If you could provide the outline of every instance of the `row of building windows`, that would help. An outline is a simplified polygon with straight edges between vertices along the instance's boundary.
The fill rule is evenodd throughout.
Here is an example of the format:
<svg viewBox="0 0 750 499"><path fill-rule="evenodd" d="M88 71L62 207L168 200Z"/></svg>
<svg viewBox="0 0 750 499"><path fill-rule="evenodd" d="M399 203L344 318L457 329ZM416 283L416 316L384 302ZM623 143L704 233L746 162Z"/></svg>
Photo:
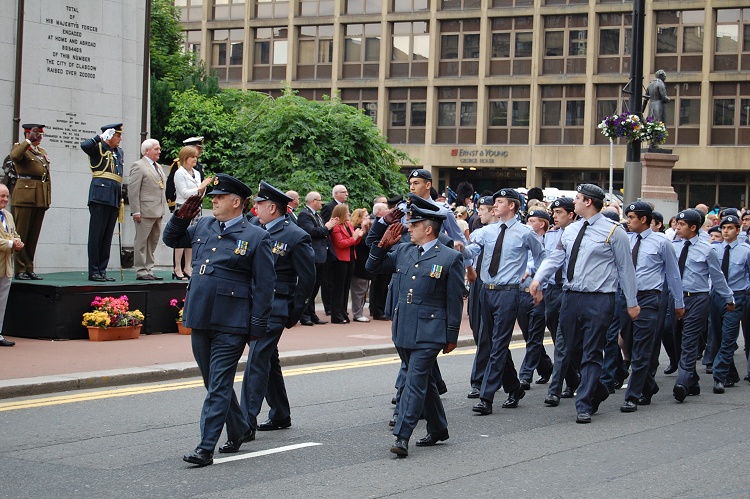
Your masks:
<svg viewBox="0 0 750 499"><path fill-rule="evenodd" d="M588 145L592 139L583 126L588 111L584 85L541 85L538 118L532 116L531 87L523 85L486 87L484 102L479 101L479 88L472 86L436 88L434 139L427 127L428 92L426 87L388 88L387 115L384 132L391 144L425 144L429 133L434 144L530 144L532 131L538 132L537 145ZM750 145L750 82L732 83L715 83L710 86L709 99L701 99L701 82L668 85L673 99L666 107L666 123L669 134L667 145L699 145L701 128L700 123L701 105L705 102L711 103L708 145ZM594 111L596 123L623 108L619 85L595 85ZM378 102L378 88L342 88L340 94L342 101L361 109L377 122ZM299 89L300 95L310 99L322 99L323 95L330 95L330 89ZM593 144L608 145L608 140L598 132L593 135ZM479 106L484 106L485 124L478 123ZM267 90L272 97L280 95L281 90Z"/></svg>
<svg viewBox="0 0 750 499"><path fill-rule="evenodd" d="M343 35L344 45L340 79L375 79L379 78L382 31L382 22L333 25L296 26L295 40L290 40L288 26L250 28L253 49L248 81L331 79L335 37ZM527 76L532 74L532 58L535 46L532 16L490 18L489 67L483 71L480 56L483 45L480 19L438 20L439 39L437 77L475 77L480 75L499 76ZM703 71L703 11L657 12L657 26L653 66L670 72L688 73ZM588 15L543 15L541 75L586 75L589 36ZM428 76L428 59L430 51L430 22L426 21L386 22L391 43L387 46L388 78L424 78ZM715 11L716 17L714 47L711 55L714 72L750 70L750 9L720 9ZM599 15L596 67L596 74L625 74L630 72L631 14L603 13ZM243 65L245 34L243 29L221 29L209 31L212 47L209 65L217 70L222 82L242 81L242 72L232 68ZM201 31L186 31L185 36L186 51L200 51ZM285 73L291 43L296 43L296 73L293 79Z"/></svg>

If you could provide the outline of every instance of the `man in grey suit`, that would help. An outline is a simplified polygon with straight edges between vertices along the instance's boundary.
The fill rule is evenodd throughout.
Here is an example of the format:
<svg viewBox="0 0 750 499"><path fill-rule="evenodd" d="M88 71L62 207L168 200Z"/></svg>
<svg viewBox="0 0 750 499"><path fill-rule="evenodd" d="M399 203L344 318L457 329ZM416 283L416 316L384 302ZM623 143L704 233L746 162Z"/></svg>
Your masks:
<svg viewBox="0 0 750 499"><path fill-rule="evenodd" d="M409 210L407 221L412 244L400 244L392 253L387 251L402 239L402 226L400 222L391 223L379 243L372 245L366 268L368 272L393 274L388 302L394 304L390 314L393 318L392 329L393 340L406 371L393 433L397 438L390 451L400 457L408 457L408 442L422 414L426 418L428 435L417 441L417 446L431 446L448 439L447 421L435 378L431 373L439 352L450 353L456 346L463 310L464 271L462 254L437 241L445 215L441 214L438 207L422 199L414 199Z"/></svg>
<svg viewBox="0 0 750 499"><path fill-rule="evenodd" d="M167 208L165 194L166 177L161 166L157 163L161 150L159 142L154 139L146 139L141 146L141 152L143 157L131 166L128 185L128 195L133 219L135 224L134 261L136 269L137 280L162 280L162 277L154 275L153 271L155 251L159 241L161 232L160 223Z"/></svg>

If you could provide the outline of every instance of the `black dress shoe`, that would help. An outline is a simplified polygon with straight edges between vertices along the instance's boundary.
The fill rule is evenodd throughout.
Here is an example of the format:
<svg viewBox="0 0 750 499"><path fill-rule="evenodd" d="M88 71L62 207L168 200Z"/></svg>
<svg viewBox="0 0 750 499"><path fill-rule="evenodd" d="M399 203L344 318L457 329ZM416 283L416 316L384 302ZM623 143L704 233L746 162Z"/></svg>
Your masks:
<svg viewBox="0 0 750 499"><path fill-rule="evenodd" d="M291 425L291 420L274 421L270 419L260 424L259 424L257 429L260 431L270 431L289 428Z"/></svg>
<svg viewBox="0 0 750 499"><path fill-rule="evenodd" d="M577 414L576 423L579 424L586 424L591 423L591 415L588 413L584 412L580 412Z"/></svg>
<svg viewBox="0 0 750 499"><path fill-rule="evenodd" d="M677 371L678 367L676 366L678 365L670 364L663 370L664 374L668 375L673 373Z"/></svg>
<svg viewBox="0 0 750 499"><path fill-rule="evenodd" d="M382 315L378 315L380 316L372 316L373 320L383 321L387 321L389 320L386 316Z"/></svg>
<svg viewBox="0 0 750 499"><path fill-rule="evenodd" d="M155 277L151 275L147 274L145 275L141 275L136 277L136 280L144 280L148 281L155 280Z"/></svg>
<svg viewBox="0 0 750 499"><path fill-rule="evenodd" d="M392 396L391 404L396 406L398 401L396 396L394 396L393 398Z"/></svg>
<svg viewBox="0 0 750 499"><path fill-rule="evenodd" d="M398 416L394 414L392 418L389 421L389 427L395 427L397 417Z"/></svg>
<svg viewBox="0 0 750 499"><path fill-rule="evenodd" d="M750 374L749 374L742 379L749 382L750 382Z"/></svg>
<svg viewBox="0 0 750 499"><path fill-rule="evenodd" d="M725 379L724 383L724 387L732 387L736 385L740 380L739 375L731 375L731 374Z"/></svg>
<svg viewBox="0 0 750 499"><path fill-rule="evenodd" d="M721 394L725 393L725 386L723 382L716 380L714 382L713 393L716 394Z"/></svg>
<svg viewBox="0 0 750 499"><path fill-rule="evenodd" d="M30 279L35 280L42 280L44 279L33 272L31 272L27 271L26 274Z"/></svg>
<svg viewBox="0 0 750 499"><path fill-rule="evenodd" d="M11 347L15 345L15 342L11 341L8 340L3 338L4 339L0 340L0 346L5 347Z"/></svg>
<svg viewBox="0 0 750 499"><path fill-rule="evenodd" d="M100 282L105 282L105 277L100 274L91 274L93 275L89 275L88 279L89 281Z"/></svg>
<svg viewBox="0 0 750 499"><path fill-rule="evenodd" d="M238 441L228 440L224 445L219 448L219 453L234 453L238 452L242 444L247 442L254 441L256 436L255 429L249 428Z"/></svg>
<svg viewBox="0 0 750 499"><path fill-rule="evenodd" d="M536 380L535 384L547 384L549 380L549 378L547 377L540 377L540 378Z"/></svg>
<svg viewBox="0 0 750 499"><path fill-rule="evenodd" d="M680 384L675 384L673 391L674 398L679 402L683 402L687 396L688 395L688 391L686 387Z"/></svg>
<svg viewBox="0 0 750 499"><path fill-rule="evenodd" d="M309 320L301 320L300 323L301 324L305 326L314 326L315 324L315 323Z"/></svg>
<svg viewBox="0 0 750 499"><path fill-rule="evenodd" d="M163 280L163 277L154 275L155 274L151 274L151 278L152 276L153 280L157 280L158 281Z"/></svg>
<svg viewBox="0 0 750 499"><path fill-rule="evenodd" d="M113 282L117 280L113 277L108 276L106 273L104 274L102 274L104 281L109 282Z"/></svg>
<svg viewBox="0 0 750 499"><path fill-rule="evenodd" d="M518 403L525 395L525 391L522 387L511 393L506 400L502 403L502 408L518 408Z"/></svg>
<svg viewBox="0 0 750 499"><path fill-rule="evenodd" d="M696 384L697 385L690 386L688 389L688 396L695 396L700 395L701 391L700 386Z"/></svg>
<svg viewBox="0 0 750 499"><path fill-rule="evenodd" d="M530 382L526 381L521 381L520 383L520 387L524 390L530 390L531 386L530 387Z"/></svg>
<svg viewBox="0 0 750 499"><path fill-rule="evenodd" d="M444 430L439 432L429 433L421 439L417 440L416 445L417 447L433 446L437 444L438 442L448 440L449 438L449 434L447 428Z"/></svg>
<svg viewBox="0 0 750 499"><path fill-rule="evenodd" d="M620 406L620 411L624 413L629 413L637 411L637 405L633 401L627 400Z"/></svg>
<svg viewBox="0 0 750 499"><path fill-rule="evenodd" d="M476 399L480 397L480 389L475 387L472 387L471 391L467 394L467 398L472 399Z"/></svg>
<svg viewBox="0 0 750 499"><path fill-rule="evenodd" d="M198 448L193 451L183 456L183 460L189 463L197 465L200 467L207 466L213 464L213 453L207 451L199 448Z"/></svg>
<svg viewBox="0 0 750 499"><path fill-rule="evenodd" d="M559 405L560 401L560 397L559 397L555 395L549 395L544 399L544 404L549 405L547 406L555 407Z"/></svg>
<svg viewBox="0 0 750 499"><path fill-rule="evenodd" d="M492 402L487 400L481 400L472 407L472 411L478 413L482 415L488 415L492 413Z"/></svg>
<svg viewBox="0 0 750 499"><path fill-rule="evenodd" d="M20 272L22 273L16 273L15 275L15 279L20 280L31 280L31 277L27 276L29 275L24 272Z"/></svg>
<svg viewBox="0 0 750 499"><path fill-rule="evenodd" d="M638 399L637 404L640 405L650 405L652 397L659 392L659 386L655 383L654 386L650 393L646 393L646 391L644 391L643 395Z"/></svg>
<svg viewBox="0 0 750 499"><path fill-rule="evenodd" d="M600 404L608 398L610 394L607 387L603 383L599 382L595 388L594 393L592 397L592 414L597 414Z"/></svg>
<svg viewBox="0 0 750 499"><path fill-rule="evenodd" d="M408 439L397 438L390 450L390 452L395 454L399 457L408 457Z"/></svg>
<svg viewBox="0 0 750 499"><path fill-rule="evenodd" d="M315 317L311 319L311 321L312 323L318 325L326 324L329 322L320 319L317 317Z"/></svg>
<svg viewBox="0 0 750 499"><path fill-rule="evenodd" d="M560 396L562 398L573 398L575 394L574 395L574 391L575 390L570 387L566 387L562 392Z"/></svg>

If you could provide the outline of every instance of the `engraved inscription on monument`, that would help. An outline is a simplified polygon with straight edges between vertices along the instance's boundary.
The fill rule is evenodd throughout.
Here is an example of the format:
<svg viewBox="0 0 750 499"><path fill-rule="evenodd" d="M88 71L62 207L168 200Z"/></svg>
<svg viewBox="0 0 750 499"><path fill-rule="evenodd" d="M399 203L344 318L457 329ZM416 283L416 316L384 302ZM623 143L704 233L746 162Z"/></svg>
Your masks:
<svg viewBox="0 0 750 499"><path fill-rule="evenodd" d="M69 149L78 149L80 144L85 138L89 138L97 133L96 127L89 127L86 121L79 117L77 113L68 112L54 118L53 124L46 126L46 141L52 144Z"/></svg>
<svg viewBox="0 0 750 499"><path fill-rule="evenodd" d="M79 9L75 6L66 5L64 15L57 17L45 17L44 23L51 29L46 39L51 43L52 49L46 56L46 72L75 78L83 78L96 79L99 68L92 57L96 47L95 35L99 32L99 27L79 19Z"/></svg>

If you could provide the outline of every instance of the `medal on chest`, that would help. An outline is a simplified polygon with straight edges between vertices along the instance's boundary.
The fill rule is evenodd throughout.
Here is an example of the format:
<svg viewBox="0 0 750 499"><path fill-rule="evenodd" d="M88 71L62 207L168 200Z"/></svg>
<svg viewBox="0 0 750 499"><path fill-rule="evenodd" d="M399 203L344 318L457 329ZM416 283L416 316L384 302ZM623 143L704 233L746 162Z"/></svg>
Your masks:
<svg viewBox="0 0 750 499"><path fill-rule="evenodd" d="M248 241L238 240L235 248L234 253L237 254L244 256L247 252L248 246Z"/></svg>
<svg viewBox="0 0 750 499"><path fill-rule="evenodd" d="M286 243L280 242L276 242L272 248L272 253L281 256L285 256L287 252L288 246Z"/></svg>
<svg viewBox="0 0 750 499"><path fill-rule="evenodd" d="M441 275L443 267L439 265L433 265L430 273L430 277L438 279L442 276Z"/></svg>

